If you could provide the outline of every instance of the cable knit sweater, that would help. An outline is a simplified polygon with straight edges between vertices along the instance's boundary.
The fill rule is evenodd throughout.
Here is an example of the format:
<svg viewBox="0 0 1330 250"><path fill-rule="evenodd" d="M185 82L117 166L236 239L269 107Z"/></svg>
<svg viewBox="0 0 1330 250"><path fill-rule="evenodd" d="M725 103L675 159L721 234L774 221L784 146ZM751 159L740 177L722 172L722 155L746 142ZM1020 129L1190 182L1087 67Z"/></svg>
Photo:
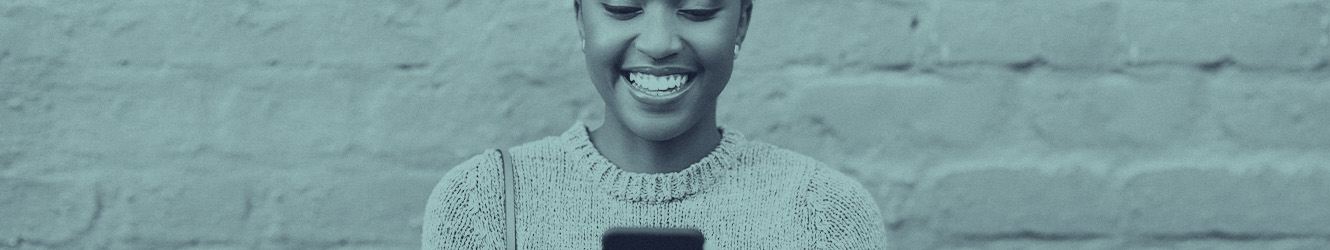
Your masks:
<svg viewBox="0 0 1330 250"><path fill-rule="evenodd" d="M516 238L520 249L599 249L602 234L610 227L686 227L699 229L706 238L705 249L884 249L884 227L877 207L863 187L852 179L811 158L767 144L745 140L741 134L721 127L722 140L716 149L698 162L679 172L647 174L623 171L603 157L591 143L585 126L579 122L562 135L524 144L506 151L514 162ZM501 161L497 150L491 150L474 157L447 172L431 193L424 216L422 249L502 249L505 235L504 192Z"/></svg>

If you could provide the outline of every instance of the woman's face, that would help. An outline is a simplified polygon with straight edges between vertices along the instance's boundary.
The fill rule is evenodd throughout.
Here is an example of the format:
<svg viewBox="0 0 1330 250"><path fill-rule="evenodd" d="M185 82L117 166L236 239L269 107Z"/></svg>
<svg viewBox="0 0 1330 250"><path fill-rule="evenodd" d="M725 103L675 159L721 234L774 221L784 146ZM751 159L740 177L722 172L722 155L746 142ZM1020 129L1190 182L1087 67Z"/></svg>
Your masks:
<svg viewBox="0 0 1330 250"><path fill-rule="evenodd" d="M591 80L606 103L606 123L618 122L642 138L654 141L670 140L694 127L703 118L714 123L716 101L730 78L737 44L741 43L746 32L748 15L739 0L581 0L578 16L579 27L584 43L584 51Z"/></svg>

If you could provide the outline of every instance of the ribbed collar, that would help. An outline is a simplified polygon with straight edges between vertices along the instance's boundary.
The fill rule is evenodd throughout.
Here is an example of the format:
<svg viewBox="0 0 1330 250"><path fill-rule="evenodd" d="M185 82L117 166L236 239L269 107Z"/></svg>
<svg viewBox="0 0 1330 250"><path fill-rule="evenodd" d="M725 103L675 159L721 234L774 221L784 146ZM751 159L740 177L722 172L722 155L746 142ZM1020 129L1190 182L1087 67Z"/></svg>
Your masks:
<svg viewBox="0 0 1330 250"><path fill-rule="evenodd" d="M575 169L589 171L599 181L600 189L611 197L628 202L661 203L681 200L691 195L701 192L718 181L728 167L732 167L735 162L735 156L743 139L742 134L722 127L718 128L723 137L715 150L699 161L680 171L668 173L637 173L624 171L604 157L594 146L590 140L588 129L581 121L560 136L572 147L575 157L582 158L582 164Z"/></svg>

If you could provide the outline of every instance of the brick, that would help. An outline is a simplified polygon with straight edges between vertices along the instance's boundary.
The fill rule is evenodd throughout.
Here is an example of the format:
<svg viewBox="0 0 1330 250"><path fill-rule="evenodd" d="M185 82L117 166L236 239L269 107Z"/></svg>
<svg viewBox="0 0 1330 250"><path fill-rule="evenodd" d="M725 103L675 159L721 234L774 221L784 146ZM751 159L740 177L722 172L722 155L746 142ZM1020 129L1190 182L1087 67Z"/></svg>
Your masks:
<svg viewBox="0 0 1330 250"><path fill-rule="evenodd" d="M335 248L331 248L334 250L364 250L387 249L416 249L420 248L421 243L417 242L411 242L413 243L397 244L369 244L357 246L342 246Z"/></svg>
<svg viewBox="0 0 1330 250"><path fill-rule="evenodd" d="M954 247L944 246L929 249L948 250L976 249L997 250L1120 250L1124 248L1120 241L1113 240L1073 241L1039 240L1007 240L1003 241L987 242L964 244L958 244Z"/></svg>
<svg viewBox="0 0 1330 250"><path fill-rule="evenodd" d="M922 21L920 13L926 5L920 1L899 1L895 4L878 1L845 1L829 4L818 2L790 0L756 1L750 26L738 64L748 64L757 67L773 67L788 64L820 64L846 66L890 67L914 62L917 41L915 31Z"/></svg>
<svg viewBox="0 0 1330 250"><path fill-rule="evenodd" d="M996 63L1000 64L1023 63L1039 57L1053 65L1064 67L1111 67L1121 64L1123 47L1116 35L1118 31L1117 18L1121 7L1114 1L975 1L945 0L937 2L936 42L938 57L942 63Z"/></svg>
<svg viewBox="0 0 1330 250"><path fill-rule="evenodd" d="M1223 135L1221 139L1234 141L1242 144L1259 147L1323 147L1330 146L1330 130L1325 129L1325 124L1330 124L1330 79L1330 75L1323 73L1305 73L1285 74L1263 73L1230 73L1216 79L1214 93L1209 101L1215 108Z"/></svg>
<svg viewBox="0 0 1330 250"><path fill-rule="evenodd" d="M242 65L271 63L340 63L409 64L430 67L448 64L486 66L543 60L542 65L561 67L580 65L562 63L577 57L576 28L570 2L494 3L490 2L460 3L449 1L396 1L385 4L373 4L355 1L273 1L255 2L233 1L183 2L137 1L138 2L76 3L67 8L77 9L59 17L71 25L40 29L53 32L68 28L66 37L37 37L31 42L64 44L73 62L85 65L112 65L124 63L140 65L167 65L175 63ZM531 41L550 41L550 46L530 46ZM493 51L508 51L510 56L494 56ZM52 7L39 5L30 8L46 11ZM530 56L557 52L558 56Z"/></svg>
<svg viewBox="0 0 1330 250"><path fill-rule="evenodd" d="M1212 62L1231 54L1229 21L1225 11L1210 4L1198 2L1138 1L1125 1L1123 5L1123 24L1124 35L1130 44L1128 59L1134 63L1152 62L1195 63Z"/></svg>
<svg viewBox="0 0 1330 250"><path fill-rule="evenodd" d="M1031 128L1037 137L1052 145L1082 147L1148 147L1169 145L1194 138L1194 129L1207 108L1202 94L1205 90L1205 77L1185 74L1145 75L1040 72L1030 77L1022 87L1023 101Z"/></svg>
<svg viewBox="0 0 1330 250"><path fill-rule="evenodd" d="M725 91L719 96L717 110L717 124L740 131L748 138L763 141L801 152L810 153L814 150L828 148L816 146L808 139L816 135L816 131L792 131L800 129L789 124L798 120L799 113L793 112L797 106L792 95L801 92L794 89L799 78L790 75L787 71L775 70L762 70L756 68L736 69Z"/></svg>
<svg viewBox="0 0 1330 250"><path fill-rule="evenodd" d="M0 32L7 35L0 37L0 54L7 54L17 57L54 57L65 53L74 43L65 39L65 34L72 26L72 19L80 8L61 8L24 1L9 3L0 6Z"/></svg>
<svg viewBox="0 0 1330 250"><path fill-rule="evenodd" d="M91 230L103 208L94 186L87 182L58 180L43 180L35 178L22 178L0 177L0 203L0 226L0 243L1 247L20 241L53 244L74 240Z"/></svg>
<svg viewBox="0 0 1330 250"><path fill-rule="evenodd" d="M252 246L246 245L240 245L243 243L232 243L234 244L222 245L200 246L193 246L182 248L180 249L187 250L233 250L252 249L256 249Z"/></svg>
<svg viewBox="0 0 1330 250"><path fill-rule="evenodd" d="M484 84L485 78L442 82L427 76L395 73L395 69L377 68L372 65L351 65L344 68L263 68L208 66L156 70L151 74L141 74L138 68L107 68L78 70L56 78L62 91L48 93L45 97L58 104L49 112L60 150L85 154L164 154L174 156L189 156L204 153L220 153L234 155L342 155L355 152L420 157L441 148L453 148L470 155L482 148L501 146L554 134L570 126L578 110L598 99L590 84L561 82L544 85L515 85L538 80L538 76L527 74L488 76L493 79L507 78L515 84L500 87ZM437 164L441 159L423 158L414 164ZM522 117L524 122L512 123L513 117ZM536 131L515 134L502 131ZM499 73L513 71L501 67ZM363 84L375 80L380 84Z"/></svg>
<svg viewBox="0 0 1330 250"><path fill-rule="evenodd" d="M408 2L370 6L360 6L349 1L329 2L268 1L261 3L247 3L236 1L211 1L207 2L129 2L106 4L101 11L90 16L95 21L81 28L75 38L86 44L73 51L74 59L92 64L109 64L121 61L140 63L199 62L262 62L270 60L297 61L380 61L390 58L407 61L427 60L429 55L438 55L438 46L429 40L416 38L426 29L418 20L418 14Z"/></svg>
<svg viewBox="0 0 1330 250"><path fill-rule="evenodd" d="M431 158L410 159L416 165L458 162L481 148L506 146L560 132L594 95L580 65L568 62L579 58L570 3L499 3L481 2L401 1L388 4L301 1L165 3L141 1L104 4L88 19L96 20L73 40L89 44L71 52L72 71L54 78L72 91L63 91L50 96L58 101L54 115L60 150L85 154L163 153L186 156L212 152L234 155L290 154L339 155L358 152L420 158L443 149L456 149L443 159ZM530 41L547 41L568 46L530 46ZM494 19L474 17L498 13ZM506 56L495 56L494 51L507 51ZM512 122L512 117L525 117L523 122ZM510 134L510 130L539 132ZM508 130L495 124L518 127ZM73 8L90 9L86 3Z"/></svg>
<svg viewBox="0 0 1330 250"><path fill-rule="evenodd" d="M88 170L134 173L99 179L104 192L85 181L0 178L0 210L0 249L25 241L19 248L160 249L410 248L418 243L420 208L439 174L394 173L404 166L439 171L485 148L508 146L563 131L576 118L596 117L600 100L585 77L569 1L393 1L389 3L305 0L173 2L154 0L87 2L34 0L0 2L0 59L0 175L81 174ZM884 209L904 208L906 217L887 217L906 248L1013 249L1130 249L1145 238L1144 249L1319 249L1327 232L1306 221L1326 221L1323 191L1324 172L1304 177L1262 173L1135 175L1125 183L1135 213L1112 205L1118 190L1097 175L987 169L915 179L923 173L938 173L957 164L942 160L1039 140L1052 144L1051 156L1094 160L1103 155L1123 157L1104 164L1115 167L1139 155L1114 149L1067 155L1061 148L1186 146L1202 156L1212 147L1279 148L1311 155L1330 144L1330 133L1316 125L1330 123L1326 75L1304 71L1326 58L1326 1L1296 0L1264 1L972 1L950 0L852 1L832 5L780 0L758 3L754 26L739 62L741 69L727 94L735 104L722 104L722 123L767 130L767 138L840 162L875 191ZM1186 69L1165 69L1158 73L1082 74L1061 69L1106 67L1121 63L1208 64L1228 57L1250 72L1218 71L1199 76ZM944 68L900 73L900 65L931 60L947 64L1019 64L1040 57L1057 73L1034 70L1032 76ZM1250 161L1281 168L1310 161L1271 157ZM1109 223L1124 220L1132 235L1117 238ZM800 75L808 64L833 73ZM882 162L880 153L916 156ZM884 69L891 72L855 72L856 68Z"/></svg>
<svg viewBox="0 0 1330 250"><path fill-rule="evenodd" d="M11 171L20 171L33 165L27 163L32 158L48 153L45 149L49 147L50 119L42 116L35 110L23 110L21 105L18 110L0 107L0 122L0 141L0 173ZM41 101L34 101L24 105L35 108ZM0 101L8 93L0 86ZM15 97L10 100L27 99L26 97Z"/></svg>
<svg viewBox="0 0 1330 250"><path fill-rule="evenodd" d="M1043 27L1041 15L1029 13L1035 11L1021 10L1031 4L1002 3L998 2L976 2L942 1L937 3L936 32L939 59L943 62L966 62L981 61L998 63L1024 61L1036 57L1040 54L1040 47L1032 38L1039 36L1034 27Z"/></svg>
<svg viewBox="0 0 1330 250"><path fill-rule="evenodd" d="M1139 173L1126 181L1123 194L1127 200L1127 228L1137 234L1166 238L1172 238L1219 233L1237 235L1273 236L1286 235L1330 235L1323 222L1330 221L1330 201L1330 177L1320 162L1305 166L1275 164L1263 169L1240 171L1230 170L1222 166L1190 169L1179 169Z"/></svg>
<svg viewBox="0 0 1330 250"><path fill-rule="evenodd" d="M433 186L438 182L441 174L381 173L359 172L353 174L311 171L278 174L269 179L270 191L257 209L251 222L262 228L265 241L273 244L318 245L342 242L375 242L379 244L418 244L425 203Z"/></svg>
<svg viewBox="0 0 1330 250"><path fill-rule="evenodd" d="M1204 240L1181 242L1173 244L1174 249L1197 249L1220 250L1247 250L1252 249L1275 250L1304 250L1323 249L1330 246L1330 240L1309 238L1309 239L1258 240L1248 241L1216 240Z"/></svg>
<svg viewBox="0 0 1330 250"><path fill-rule="evenodd" d="M927 181L919 194L919 201L928 204L915 209L927 209L927 214L932 214L935 228L940 234L971 240L999 240L1003 238L1021 239L1023 234L1044 234L1055 238L1064 237L1076 240L1087 240L1102 237L1115 232L1119 213L1117 199L1109 189L1109 182L1101 176L1082 172L1066 173L1047 173L1032 169L1005 169L995 167L986 169L948 173Z"/></svg>
<svg viewBox="0 0 1330 250"><path fill-rule="evenodd" d="M1307 69L1317 67L1330 60L1327 40L1330 35L1330 2L1315 0L1285 2L1274 1L1268 8L1258 8L1259 12L1241 15L1233 28L1241 32L1231 32L1236 34L1234 41L1234 59L1238 62L1251 67L1265 67ZM1243 1L1233 1L1232 9L1247 9L1250 3Z"/></svg>
<svg viewBox="0 0 1330 250"><path fill-rule="evenodd" d="M878 74L838 77L818 77L819 79L806 79L812 84L795 93L797 112L825 124L849 142L869 145L900 144L916 147L976 147L1003 135L1007 121L1014 114L1016 105L1009 102L1014 79L1009 76L982 73L973 75L948 76L901 74Z"/></svg>
<svg viewBox="0 0 1330 250"><path fill-rule="evenodd" d="M56 77L58 91L44 92L43 97L55 104L43 114L52 118L51 124L57 151L91 155L123 155L154 149L179 147L181 151L194 151L182 145L193 144L196 149L207 132L199 129L206 124L207 109L197 102L204 93L197 89L189 91L189 84L183 84L140 72L121 71L108 74L80 71ZM84 77L97 80L78 80Z"/></svg>
<svg viewBox="0 0 1330 250"><path fill-rule="evenodd" d="M117 186L119 193L116 200L108 203L106 227L114 232L110 237L115 237L119 243L131 246L166 245L227 242L252 237L252 231L247 224L256 206L258 181L251 178L218 174L203 175L161 170L156 170L133 176L119 176L108 179L108 185Z"/></svg>
<svg viewBox="0 0 1330 250"><path fill-rule="evenodd" d="M1130 44L1129 60L1138 63L1172 63L1195 64L1210 63L1229 57L1241 65L1258 68L1272 67L1279 68L1309 68L1316 65L1325 58L1326 49L1325 45L1326 27L1323 20L1327 12L1327 2L1311 0L1287 0L1254 2L1246 1L1155 1L1133 0L1123 2L1122 28L1125 32L1124 37Z"/></svg>

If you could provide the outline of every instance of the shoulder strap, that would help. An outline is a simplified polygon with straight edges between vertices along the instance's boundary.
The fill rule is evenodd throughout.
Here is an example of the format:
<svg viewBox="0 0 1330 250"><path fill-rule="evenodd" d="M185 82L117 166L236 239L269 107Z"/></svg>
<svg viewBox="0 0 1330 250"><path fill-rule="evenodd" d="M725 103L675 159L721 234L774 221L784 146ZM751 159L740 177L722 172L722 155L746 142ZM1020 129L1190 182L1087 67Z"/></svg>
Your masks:
<svg viewBox="0 0 1330 250"><path fill-rule="evenodd" d="M515 204L513 173L513 166L511 157L505 154L503 149L498 149L502 163L504 179L504 196L506 220L506 238L507 249L516 250L516 238L515 216L513 211Z"/></svg>

